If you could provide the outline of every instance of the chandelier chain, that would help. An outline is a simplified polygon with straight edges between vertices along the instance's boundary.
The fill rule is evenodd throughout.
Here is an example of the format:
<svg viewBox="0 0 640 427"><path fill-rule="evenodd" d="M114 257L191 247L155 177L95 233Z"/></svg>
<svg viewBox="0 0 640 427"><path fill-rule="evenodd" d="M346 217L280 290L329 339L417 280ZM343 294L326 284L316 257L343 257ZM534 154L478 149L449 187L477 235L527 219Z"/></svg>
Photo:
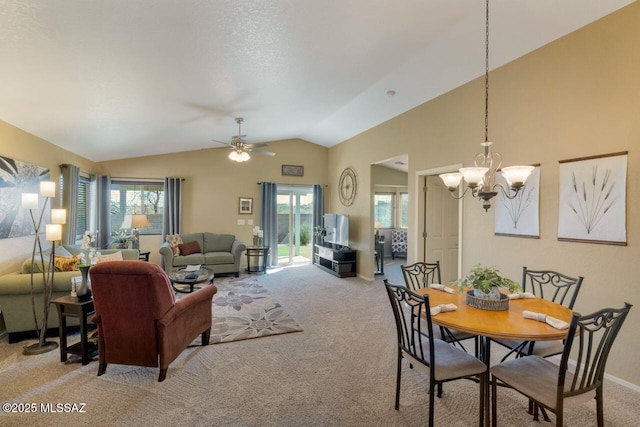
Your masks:
<svg viewBox="0 0 640 427"><path fill-rule="evenodd" d="M489 142L488 135L489 113L489 0L486 0L486 9L485 42L485 142Z"/></svg>

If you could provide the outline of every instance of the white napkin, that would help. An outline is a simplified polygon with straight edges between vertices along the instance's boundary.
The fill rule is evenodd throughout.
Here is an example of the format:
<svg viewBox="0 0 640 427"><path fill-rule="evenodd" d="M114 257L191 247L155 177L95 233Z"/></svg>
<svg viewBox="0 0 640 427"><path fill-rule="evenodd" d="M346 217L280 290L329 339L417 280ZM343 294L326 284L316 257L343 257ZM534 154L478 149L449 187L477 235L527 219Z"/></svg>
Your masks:
<svg viewBox="0 0 640 427"><path fill-rule="evenodd" d="M434 284L430 284L429 287L435 289L443 291L451 294L454 293L454 289L450 288L450 287L440 284L432 283Z"/></svg>
<svg viewBox="0 0 640 427"><path fill-rule="evenodd" d="M547 315L543 313L538 313L526 310L522 313L524 318L531 319L546 323L555 328L561 330L569 328L569 323L563 321L552 317Z"/></svg>
<svg viewBox="0 0 640 427"><path fill-rule="evenodd" d="M506 296L510 299L519 299L532 298L536 298L536 297L533 293L527 292L518 292L510 294L509 294Z"/></svg>
<svg viewBox="0 0 640 427"><path fill-rule="evenodd" d="M431 307L430 310L431 315L434 316L442 312L454 311L457 310L457 306L455 304L449 303L451 304L441 304L437 306Z"/></svg>

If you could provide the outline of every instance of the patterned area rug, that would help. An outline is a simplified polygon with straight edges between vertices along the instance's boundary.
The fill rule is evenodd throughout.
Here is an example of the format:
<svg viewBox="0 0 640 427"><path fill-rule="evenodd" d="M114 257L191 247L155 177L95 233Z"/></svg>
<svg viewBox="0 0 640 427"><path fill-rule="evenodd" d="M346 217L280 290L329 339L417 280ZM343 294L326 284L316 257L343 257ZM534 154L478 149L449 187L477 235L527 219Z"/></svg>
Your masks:
<svg viewBox="0 0 640 427"><path fill-rule="evenodd" d="M212 327L210 340L211 344L242 340L300 331L303 330L279 303L273 299L266 289L253 278L241 278L237 279L213 281L219 291L213 296L212 311Z"/></svg>

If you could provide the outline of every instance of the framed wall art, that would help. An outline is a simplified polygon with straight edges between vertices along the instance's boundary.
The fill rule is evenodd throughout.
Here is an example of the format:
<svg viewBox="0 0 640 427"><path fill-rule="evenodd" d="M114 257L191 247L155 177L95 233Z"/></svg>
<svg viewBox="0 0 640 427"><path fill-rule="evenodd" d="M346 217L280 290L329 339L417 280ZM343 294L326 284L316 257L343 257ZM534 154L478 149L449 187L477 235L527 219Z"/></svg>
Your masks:
<svg viewBox="0 0 640 427"><path fill-rule="evenodd" d="M241 197L239 199L239 214L253 214L253 198Z"/></svg>
<svg viewBox="0 0 640 427"><path fill-rule="evenodd" d="M302 177L304 174L304 168L303 166L295 165L282 165L282 176L289 176Z"/></svg>
<svg viewBox="0 0 640 427"><path fill-rule="evenodd" d="M50 176L50 169L4 156L0 156L0 239L33 235L34 229L29 211L22 208L22 193L40 193L40 181L48 181ZM46 210L43 224L47 222L50 214L50 205ZM45 202L45 198L40 196L39 201L40 209Z"/></svg>
<svg viewBox="0 0 640 427"><path fill-rule="evenodd" d="M507 198L502 192L498 192L495 203L494 230L495 235L529 238L539 238L539 198L540 176L540 165L537 164L529 177L526 181L524 188L512 199ZM508 185L502 174L499 171L496 175L496 181L508 189Z"/></svg>
<svg viewBox="0 0 640 427"><path fill-rule="evenodd" d="M615 153L560 161L558 240L618 245L626 245L626 194L627 152Z"/></svg>

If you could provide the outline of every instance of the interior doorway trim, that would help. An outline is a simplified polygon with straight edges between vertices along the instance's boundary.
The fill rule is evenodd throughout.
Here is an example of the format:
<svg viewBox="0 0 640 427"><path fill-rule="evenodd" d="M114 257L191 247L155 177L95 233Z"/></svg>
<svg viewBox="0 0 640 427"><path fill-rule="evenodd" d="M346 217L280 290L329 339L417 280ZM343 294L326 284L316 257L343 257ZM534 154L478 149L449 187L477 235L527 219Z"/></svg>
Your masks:
<svg viewBox="0 0 640 427"><path fill-rule="evenodd" d="M426 176L442 174L443 173L456 172L464 165L460 164L451 165L435 168L416 171L414 176L413 183L415 191L414 194L418 195L421 190L422 186L421 180ZM462 242L463 236L462 232L463 228L463 197L457 202L459 203L458 210L458 277L462 277ZM411 256L411 261L407 260L408 264L417 262L418 256L418 244L421 239L409 239L410 250L408 252ZM420 208L419 203L415 202L413 205L413 214L410 226L415 230L421 230L418 223L420 216L419 217Z"/></svg>

